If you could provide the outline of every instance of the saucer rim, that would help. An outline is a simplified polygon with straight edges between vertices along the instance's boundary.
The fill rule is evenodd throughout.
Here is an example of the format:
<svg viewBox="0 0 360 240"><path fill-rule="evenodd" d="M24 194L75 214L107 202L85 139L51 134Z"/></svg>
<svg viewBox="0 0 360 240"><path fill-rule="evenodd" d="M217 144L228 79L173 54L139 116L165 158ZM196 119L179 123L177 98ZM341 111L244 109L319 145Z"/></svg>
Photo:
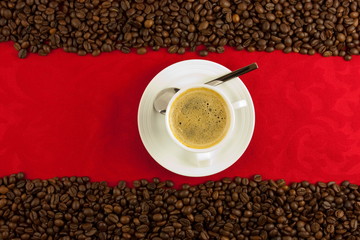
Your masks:
<svg viewBox="0 0 360 240"><path fill-rule="evenodd" d="M239 153L235 154L240 156L234 158L232 161L223 168L210 171L206 171L207 168L200 168L202 167L195 168L198 170L197 173L186 173L186 169L191 169L185 164L182 165L184 170L182 171L177 171L177 169L172 169L168 166L158 159L157 154L152 151L153 147L148 142L145 132L146 131L141 129L146 127L143 123L142 114L147 109L142 109L145 103L144 102L145 98L152 92L150 88L153 88L154 81L164 81L162 80L157 80L163 73L167 71L171 71L173 68L181 66L183 64L191 64L198 63L207 65L208 64L218 67L220 71L224 71L224 75L232 70L216 62L200 59L188 59L190 60L185 60L174 63L166 67L156 74L149 82L142 94L138 107L137 121L138 129L142 143L149 154L159 165L163 167L169 171L183 176L190 177L200 177L209 176L223 171L230 167L239 160L244 153L247 149L250 144L253 137L256 121L256 117L254 104L251 96L249 91L245 85L240 78L238 78L241 89L244 93L249 101L248 105L250 113L249 119L250 123L247 130L248 132L248 141L244 144L243 150ZM227 141L231 141L234 139L239 139L236 134L232 134ZM195 155L196 153L189 152L184 149L182 150L189 155ZM213 159L220 158L216 155L211 158ZM227 154L225 153L220 153L219 156ZM221 152L223 146L219 151ZM147 131L152 131L148 129ZM229 89L226 91L230 91ZM236 125L236 119L235 122Z"/></svg>

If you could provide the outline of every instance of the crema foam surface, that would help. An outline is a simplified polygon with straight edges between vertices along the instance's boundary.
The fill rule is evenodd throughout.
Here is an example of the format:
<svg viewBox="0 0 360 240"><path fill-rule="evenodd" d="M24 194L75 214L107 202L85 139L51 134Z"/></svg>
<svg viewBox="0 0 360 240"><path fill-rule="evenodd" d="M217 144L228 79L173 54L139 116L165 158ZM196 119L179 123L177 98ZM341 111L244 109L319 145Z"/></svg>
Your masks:
<svg viewBox="0 0 360 240"><path fill-rule="evenodd" d="M172 104L169 114L169 120L170 128L175 137L184 145L191 148L202 149L211 147L219 143L226 135L230 125L230 114L226 103L222 96L213 90L206 88L192 88L179 95Z"/></svg>

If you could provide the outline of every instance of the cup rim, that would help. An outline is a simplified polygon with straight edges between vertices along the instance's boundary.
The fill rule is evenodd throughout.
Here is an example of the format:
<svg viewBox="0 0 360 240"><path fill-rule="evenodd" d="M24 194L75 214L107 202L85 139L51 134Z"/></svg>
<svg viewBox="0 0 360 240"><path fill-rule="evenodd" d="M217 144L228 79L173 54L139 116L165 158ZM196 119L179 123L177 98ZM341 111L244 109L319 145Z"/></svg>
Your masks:
<svg viewBox="0 0 360 240"><path fill-rule="evenodd" d="M185 150L196 153L206 153L214 151L223 145L229 139L232 134L234 128L235 120L235 116L234 109L231 102L225 94L220 89L213 86L208 85L204 84L197 84L195 85L191 85L180 89L170 100L166 110L165 117L165 121L166 129L169 135L174 142ZM220 142L215 145L208 148L198 149L189 147L181 143L173 134L170 128L169 119L169 114L168 114L171 107L176 98L182 93L188 90L195 88L207 88L212 90L219 94L224 100L225 101L229 111L230 117L230 125L225 136Z"/></svg>

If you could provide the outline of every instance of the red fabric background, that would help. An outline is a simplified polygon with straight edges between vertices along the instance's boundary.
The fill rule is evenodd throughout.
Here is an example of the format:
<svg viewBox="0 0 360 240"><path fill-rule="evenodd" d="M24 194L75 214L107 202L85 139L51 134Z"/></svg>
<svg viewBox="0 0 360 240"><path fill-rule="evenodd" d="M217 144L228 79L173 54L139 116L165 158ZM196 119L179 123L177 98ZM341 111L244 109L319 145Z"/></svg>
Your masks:
<svg viewBox="0 0 360 240"><path fill-rule="evenodd" d="M120 180L148 179L157 176L164 180L171 179L178 183L200 183L210 179L237 176L247 177L261 173L266 180L283 178L287 181L338 181L347 180L360 185L360 56L348 62L339 57L324 58L319 56L305 56L298 54L237 52L228 48L224 54L211 54L204 59L215 61L233 70L256 61L261 69L242 77L253 98L256 114L256 122L254 136L247 151L233 166L216 175L200 178L192 178L176 175L163 168L152 159L142 144L137 127L137 109L143 91L152 78L165 67L181 60L199 58L194 52L183 55L170 55L166 51L152 52L142 56L133 53L128 55L117 52L107 53L95 58L91 56L81 57L58 50L45 57L32 54L25 60L17 59L17 53L10 42L0 44L0 177L23 170L29 178L51 178L57 176L86 175L97 181L105 180L113 184Z"/></svg>

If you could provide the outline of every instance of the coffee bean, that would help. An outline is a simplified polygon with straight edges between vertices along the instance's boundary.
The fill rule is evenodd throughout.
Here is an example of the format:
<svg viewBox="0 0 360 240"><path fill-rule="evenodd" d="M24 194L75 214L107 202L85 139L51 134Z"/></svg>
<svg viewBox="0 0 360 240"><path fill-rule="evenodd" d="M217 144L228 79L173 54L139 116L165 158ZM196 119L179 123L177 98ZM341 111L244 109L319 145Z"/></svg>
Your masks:
<svg viewBox="0 0 360 240"><path fill-rule="evenodd" d="M12 15L12 13L10 9L5 9L7 8L1 10L4 10L2 12L2 16L6 19L11 19Z"/></svg>
<svg viewBox="0 0 360 240"><path fill-rule="evenodd" d="M127 47L121 47L121 52L127 54L131 52L131 49Z"/></svg>
<svg viewBox="0 0 360 240"><path fill-rule="evenodd" d="M301 48L299 52L299 53L303 54L307 54L308 52L308 50L304 48Z"/></svg>
<svg viewBox="0 0 360 240"><path fill-rule="evenodd" d="M104 52L111 52L112 50L112 46L109 44L106 43L101 46L101 51Z"/></svg>
<svg viewBox="0 0 360 240"><path fill-rule="evenodd" d="M0 200L0 209L4 208L7 204L7 200L3 198L1 199Z"/></svg>
<svg viewBox="0 0 360 240"><path fill-rule="evenodd" d="M350 225L352 229L357 229L358 227L358 220L357 219L353 219L350 221Z"/></svg>
<svg viewBox="0 0 360 240"><path fill-rule="evenodd" d="M9 190L6 186L2 185L0 187L0 194L3 194L4 195L9 192Z"/></svg>
<svg viewBox="0 0 360 240"><path fill-rule="evenodd" d="M159 222L163 220L163 216L162 215L158 213L159 214L154 214L153 217L152 217L155 222Z"/></svg>
<svg viewBox="0 0 360 240"><path fill-rule="evenodd" d="M221 46L220 46L216 48L216 52L219 53L223 53L225 50L225 48Z"/></svg>
<svg viewBox="0 0 360 240"><path fill-rule="evenodd" d="M351 48L348 52L352 55L359 55L359 50L355 48Z"/></svg>
<svg viewBox="0 0 360 240"><path fill-rule="evenodd" d="M84 50L78 50L77 54L80 56L84 56L88 53Z"/></svg>
<svg viewBox="0 0 360 240"><path fill-rule="evenodd" d="M109 214L108 218L110 222L115 223L119 222L119 217L117 215L113 214Z"/></svg>
<svg viewBox="0 0 360 240"><path fill-rule="evenodd" d="M344 211L339 209L335 211L335 216L339 219L343 217L344 215Z"/></svg>
<svg viewBox="0 0 360 240"><path fill-rule="evenodd" d="M232 21L235 23L239 23L240 21L240 16L237 14L233 14L232 17Z"/></svg>
<svg viewBox="0 0 360 240"><path fill-rule="evenodd" d="M177 53L180 54L184 54L186 50L184 47L181 47L179 48Z"/></svg>
<svg viewBox="0 0 360 240"><path fill-rule="evenodd" d="M204 21L202 22L201 22L198 28L200 32L201 31L207 29L209 25L209 22L208 21Z"/></svg>
<svg viewBox="0 0 360 240"><path fill-rule="evenodd" d="M275 49L279 50L283 50L285 47L286 46L282 43L277 44L275 45Z"/></svg>
<svg viewBox="0 0 360 240"><path fill-rule="evenodd" d="M352 56L350 55L345 55L344 58L346 61L350 61L352 58Z"/></svg>
<svg viewBox="0 0 360 240"><path fill-rule="evenodd" d="M147 49L143 47L137 49L137 54L142 55L147 53Z"/></svg>
<svg viewBox="0 0 360 240"><path fill-rule="evenodd" d="M149 231L149 227L146 225L141 225L137 227L136 230L136 231L141 233L145 233Z"/></svg>
<svg viewBox="0 0 360 240"><path fill-rule="evenodd" d="M87 217L94 215L94 211L90 208L84 208L83 212L85 216L89 216Z"/></svg>
<svg viewBox="0 0 360 240"><path fill-rule="evenodd" d="M204 57L208 55L208 51L205 50L201 50L199 53L200 56Z"/></svg>
<svg viewBox="0 0 360 240"><path fill-rule="evenodd" d="M330 209L331 208L331 204L329 202L325 201L324 203L323 201L322 207L325 209Z"/></svg>
<svg viewBox="0 0 360 240"><path fill-rule="evenodd" d="M309 49L308 51L308 55L313 55L317 52L313 49Z"/></svg>
<svg viewBox="0 0 360 240"><path fill-rule="evenodd" d="M0 19L0 41L16 40L14 47L19 51L25 48L26 52L37 53L44 56L49 54L51 49L62 48L67 52L75 52L82 57L88 53L97 56L102 52L109 52L116 49L126 53L131 52L131 48L136 48L139 55L147 52L146 48L150 46L155 52L161 48L168 48L168 52L183 54L187 48L191 51L195 51L198 45L206 45L207 51L222 53L225 45L234 47L238 50L246 49L251 52L256 50L270 52L277 50L282 50L287 53L292 51L312 55L317 52L325 56L342 56L349 61L351 55L358 55L358 39L351 35L357 33L359 20L357 3L351 3L341 4L335 1L326 4L320 8L318 3L302 2L293 3L288 1L262 2L251 3L235 1L223 0L213 3L205 1L198 3L177 1L171 2L152 0L148 3L124 1L116 2L107 1L99 2L94 0L92 3L81 0L75 4L65 4L64 10L57 1L47 2L28 0L24 1L16 0L1 7L0 15L4 18ZM39 25L39 32L24 30L34 23ZM18 56L23 58L25 50ZM307 43L314 48L305 47ZM345 57L345 48L349 56ZM35 41L27 39L40 39Z"/></svg>
<svg viewBox="0 0 360 240"><path fill-rule="evenodd" d="M332 52L330 51L325 51L322 55L322 56L327 57L328 57L332 56Z"/></svg>
<svg viewBox="0 0 360 240"><path fill-rule="evenodd" d="M131 219L129 216L121 216L120 218L120 222L123 224L127 224L130 223Z"/></svg>
<svg viewBox="0 0 360 240"><path fill-rule="evenodd" d="M282 23L279 28L282 33L287 33L291 30L290 29L289 25Z"/></svg>
<svg viewBox="0 0 360 240"><path fill-rule="evenodd" d="M257 221L258 225L262 226L266 223L267 219L267 216L263 215L261 215L258 219Z"/></svg>
<svg viewBox="0 0 360 240"><path fill-rule="evenodd" d="M19 51L21 49L21 45L19 43L15 43L14 46L15 50Z"/></svg>
<svg viewBox="0 0 360 240"><path fill-rule="evenodd" d="M265 10L261 4L256 4L255 7L255 11L260 14L264 13L265 11Z"/></svg>
<svg viewBox="0 0 360 240"><path fill-rule="evenodd" d="M267 13L266 14L266 18L270 21L275 21L276 17L275 15L269 12Z"/></svg>
<svg viewBox="0 0 360 240"><path fill-rule="evenodd" d="M262 176L260 175L254 175L254 181L257 182L261 182L262 180Z"/></svg>
<svg viewBox="0 0 360 240"><path fill-rule="evenodd" d="M245 204L248 202L249 202L250 199L247 193L243 192L242 191L239 195L241 201Z"/></svg>
<svg viewBox="0 0 360 240"><path fill-rule="evenodd" d="M262 23L262 31L266 32L269 31L271 26L270 22L266 21Z"/></svg>
<svg viewBox="0 0 360 240"><path fill-rule="evenodd" d="M249 19L246 19L244 23L244 26L250 28L253 26L253 21L250 17Z"/></svg>
<svg viewBox="0 0 360 240"><path fill-rule="evenodd" d="M75 28L79 28L81 24L81 22L78 18L75 18L71 19L71 25Z"/></svg>
<svg viewBox="0 0 360 240"><path fill-rule="evenodd" d="M302 187L301 187L296 190L296 194L300 196L304 196L306 193L306 189Z"/></svg>
<svg viewBox="0 0 360 240"><path fill-rule="evenodd" d="M168 51L170 53L177 53L178 51L178 46L174 45L170 47L169 46Z"/></svg>
<svg viewBox="0 0 360 240"><path fill-rule="evenodd" d="M145 19L144 26L144 27L149 29L150 28L154 25L154 21L151 19L147 19L146 21Z"/></svg>
<svg viewBox="0 0 360 240"><path fill-rule="evenodd" d="M291 38L290 37L286 37L284 41L285 46L288 47L292 46L292 42L293 42Z"/></svg>
<svg viewBox="0 0 360 240"><path fill-rule="evenodd" d="M60 219L56 219L54 222L55 226L60 227L64 226L64 221Z"/></svg>
<svg viewBox="0 0 360 240"><path fill-rule="evenodd" d="M188 227L192 224L191 223L188 219L182 218L180 220L179 218L179 223L184 227Z"/></svg>
<svg viewBox="0 0 360 240"><path fill-rule="evenodd" d="M191 214L193 209L192 208L191 206L186 206L182 208L182 213L185 215L190 215Z"/></svg>
<svg viewBox="0 0 360 240"><path fill-rule="evenodd" d="M220 6L223 8L229 8L231 5L229 1L227 0L220 0Z"/></svg>
<svg viewBox="0 0 360 240"><path fill-rule="evenodd" d="M6 239L41 239L44 233L54 236L61 231L61 239L130 239L134 238L151 239L266 239L292 239L292 235L302 239L321 239L325 236L338 236L334 239L347 238L350 234L359 235L358 224L360 205L356 200L359 196L358 185L345 181L339 186L335 182L311 184L306 181L286 185L285 180L262 180L261 175L254 175L253 181L246 178L224 178L219 181L208 181L203 184L195 185L183 184L179 190L173 188L173 182L161 182L159 178L154 178L152 182L145 179L133 182L134 188L127 187L125 182L121 182L115 187L109 187L104 183L92 182L87 178L74 177L68 178L57 178L49 180L28 180L22 174L0 177L0 237Z"/></svg>

